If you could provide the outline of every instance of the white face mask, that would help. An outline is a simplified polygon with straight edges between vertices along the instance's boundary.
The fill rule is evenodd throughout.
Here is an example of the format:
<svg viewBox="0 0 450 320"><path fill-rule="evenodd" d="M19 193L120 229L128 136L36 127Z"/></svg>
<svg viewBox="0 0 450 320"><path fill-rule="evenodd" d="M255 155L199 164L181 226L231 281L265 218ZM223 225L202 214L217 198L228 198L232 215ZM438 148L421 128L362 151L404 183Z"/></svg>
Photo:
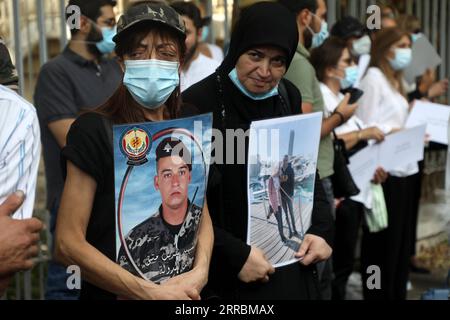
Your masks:
<svg viewBox="0 0 450 320"><path fill-rule="evenodd" d="M369 54L371 50L371 40L369 36L365 35L359 39L355 40L352 45L352 53L356 56L358 57L365 54Z"/></svg>
<svg viewBox="0 0 450 320"><path fill-rule="evenodd" d="M313 35L311 48L316 48L322 45L325 40L329 37L328 24L328 23L315 14L311 13L316 18L321 20L321 30L317 33L315 33L311 27L307 25L307 28L311 33Z"/></svg>
<svg viewBox="0 0 450 320"><path fill-rule="evenodd" d="M409 66L412 60L412 50L409 48L396 48L395 51L395 55L394 59L390 59L389 61L392 67L395 71L403 70Z"/></svg>

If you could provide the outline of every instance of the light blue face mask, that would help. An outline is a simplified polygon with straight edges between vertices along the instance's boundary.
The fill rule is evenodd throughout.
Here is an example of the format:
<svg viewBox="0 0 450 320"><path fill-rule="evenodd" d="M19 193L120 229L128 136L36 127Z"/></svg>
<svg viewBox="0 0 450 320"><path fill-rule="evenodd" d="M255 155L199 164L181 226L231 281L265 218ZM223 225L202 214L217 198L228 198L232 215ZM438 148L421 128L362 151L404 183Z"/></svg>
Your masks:
<svg viewBox="0 0 450 320"><path fill-rule="evenodd" d="M411 34L411 39L413 43L417 42L417 40L421 38L424 35L421 33L416 33L414 34L415 33Z"/></svg>
<svg viewBox="0 0 450 320"><path fill-rule="evenodd" d="M115 44L113 40L112 40L115 35L116 35L117 31L117 26L115 26L111 28L103 27L101 28L102 32L103 40L97 43L96 42L96 46L101 53L104 54L108 54L113 52L115 48Z"/></svg>
<svg viewBox="0 0 450 320"><path fill-rule="evenodd" d="M235 68L229 73L229 77L235 86L245 95L253 100L262 100L278 95L278 85L268 92L263 94L256 94L252 93L245 88L239 80L236 68Z"/></svg>
<svg viewBox="0 0 450 320"><path fill-rule="evenodd" d="M315 33L311 27L307 26L308 29L312 34L313 35L311 48L316 48L322 45L325 40L329 37L328 25L326 21L323 20L319 17L314 14L311 15L315 16L317 19L321 19L321 29L319 33Z"/></svg>
<svg viewBox="0 0 450 320"><path fill-rule="evenodd" d="M359 73L359 69L358 66L354 65L356 66L352 66L345 68L345 78L341 79L340 78L340 83L341 89L347 89L353 86L357 80L358 78Z"/></svg>
<svg viewBox="0 0 450 320"><path fill-rule="evenodd" d="M390 59L389 61L392 67L395 71L403 70L409 66L412 60L412 50L409 48L396 48L395 51L395 57L394 59Z"/></svg>
<svg viewBox="0 0 450 320"><path fill-rule="evenodd" d="M126 68L123 82L133 97L139 104L148 109L157 109L165 103L179 84L179 62L162 61L162 60L151 59L149 60L125 60L125 66Z"/></svg>
<svg viewBox="0 0 450 320"><path fill-rule="evenodd" d="M203 42L207 42L208 38L207 40L210 31L210 27L208 26L204 26L202 29L201 41Z"/></svg>
<svg viewBox="0 0 450 320"><path fill-rule="evenodd" d="M352 53L357 57L361 56L365 54L369 54L371 50L371 41L369 36L365 35L359 39L355 40L352 45Z"/></svg>

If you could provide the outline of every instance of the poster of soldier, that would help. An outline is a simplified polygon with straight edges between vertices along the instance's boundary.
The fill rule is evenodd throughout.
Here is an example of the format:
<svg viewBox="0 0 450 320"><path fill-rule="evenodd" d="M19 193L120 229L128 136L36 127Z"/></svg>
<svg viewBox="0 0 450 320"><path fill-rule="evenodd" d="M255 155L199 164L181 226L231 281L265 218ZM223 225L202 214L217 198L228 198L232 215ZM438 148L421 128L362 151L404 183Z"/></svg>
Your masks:
<svg viewBox="0 0 450 320"><path fill-rule="evenodd" d="M200 224L205 197L205 190L207 183L209 158L211 145L211 134L212 116L209 114L195 117L154 123L145 123L133 125L119 125L113 127L114 145L116 223L116 255L118 264L135 275L159 284L177 275L191 270L195 254L198 229Z"/></svg>
<svg viewBox="0 0 450 320"><path fill-rule="evenodd" d="M248 160L248 205L249 215L247 239L248 243L261 249L274 267L280 267L297 261L294 255L298 251L311 222L314 189L322 116L319 112L308 115L303 115L253 122L251 126Z"/></svg>

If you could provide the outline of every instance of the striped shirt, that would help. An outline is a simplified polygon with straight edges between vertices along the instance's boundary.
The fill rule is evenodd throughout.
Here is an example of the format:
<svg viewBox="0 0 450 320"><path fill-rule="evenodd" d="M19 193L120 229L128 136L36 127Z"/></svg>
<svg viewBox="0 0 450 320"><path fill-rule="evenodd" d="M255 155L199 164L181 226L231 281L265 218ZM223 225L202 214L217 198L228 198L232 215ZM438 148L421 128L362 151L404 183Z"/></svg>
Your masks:
<svg viewBox="0 0 450 320"><path fill-rule="evenodd" d="M7 196L19 190L23 191L26 196L25 202L14 215L14 218L20 219L24 219L32 217L34 204L37 175L39 164L41 148L40 141L40 130L35 107L13 91L5 87L0 85L0 205L4 202Z"/></svg>

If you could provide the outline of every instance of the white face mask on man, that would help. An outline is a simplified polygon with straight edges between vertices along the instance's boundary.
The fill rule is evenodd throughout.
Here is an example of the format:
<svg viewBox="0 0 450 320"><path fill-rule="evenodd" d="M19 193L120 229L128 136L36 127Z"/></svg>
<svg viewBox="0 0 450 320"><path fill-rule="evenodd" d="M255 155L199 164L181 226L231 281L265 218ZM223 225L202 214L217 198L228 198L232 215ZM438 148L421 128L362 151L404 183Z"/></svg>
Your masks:
<svg viewBox="0 0 450 320"><path fill-rule="evenodd" d="M352 52L354 55L358 57L365 54L370 54L371 48L371 41L370 36L366 35L354 41L352 45Z"/></svg>
<svg viewBox="0 0 450 320"><path fill-rule="evenodd" d="M328 24L325 20L322 19L318 16L312 13L311 13L313 17L317 17L316 18L321 20L321 30L317 33L315 33L313 29L309 26L307 26L307 28L311 33L313 35L311 48L316 48L322 45L325 40L329 37Z"/></svg>

